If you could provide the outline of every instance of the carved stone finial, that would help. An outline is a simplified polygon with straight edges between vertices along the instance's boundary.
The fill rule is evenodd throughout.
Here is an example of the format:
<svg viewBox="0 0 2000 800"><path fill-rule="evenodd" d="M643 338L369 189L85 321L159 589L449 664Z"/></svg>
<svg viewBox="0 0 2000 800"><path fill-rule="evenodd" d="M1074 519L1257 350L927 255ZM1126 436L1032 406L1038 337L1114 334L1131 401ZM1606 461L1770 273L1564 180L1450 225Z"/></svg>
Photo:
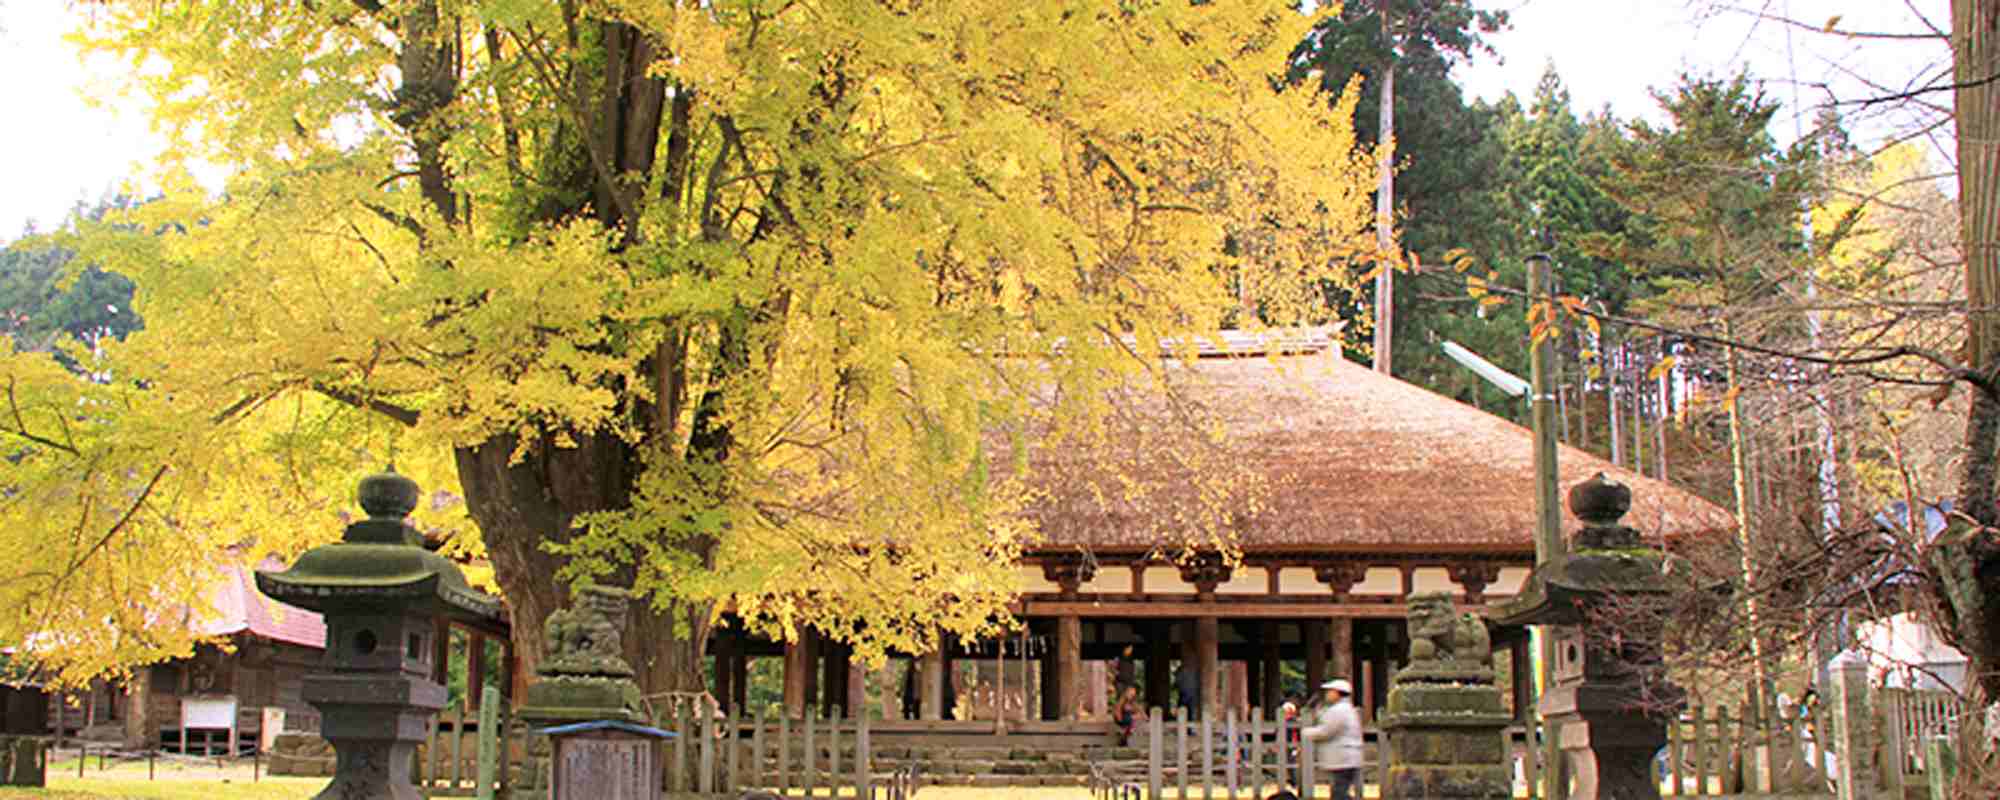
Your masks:
<svg viewBox="0 0 2000 800"><path fill-rule="evenodd" d="M1572 547L1575 551L1608 550L1635 548L1640 546L1640 536L1638 530L1620 524L1620 520L1630 510L1632 494L1629 488L1599 473L1591 479L1572 487L1569 493L1570 510L1585 524L1574 536Z"/></svg>
<svg viewBox="0 0 2000 800"><path fill-rule="evenodd" d="M1601 472L1592 478L1571 488L1568 494L1568 501L1571 512L1588 526L1597 527L1615 527L1630 508L1632 499L1631 489L1611 479Z"/></svg>
<svg viewBox="0 0 2000 800"><path fill-rule="evenodd" d="M413 480L395 472L392 465L383 472L364 477L357 486L357 500L372 520L402 520L415 510L421 496L420 488Z"/></svg>

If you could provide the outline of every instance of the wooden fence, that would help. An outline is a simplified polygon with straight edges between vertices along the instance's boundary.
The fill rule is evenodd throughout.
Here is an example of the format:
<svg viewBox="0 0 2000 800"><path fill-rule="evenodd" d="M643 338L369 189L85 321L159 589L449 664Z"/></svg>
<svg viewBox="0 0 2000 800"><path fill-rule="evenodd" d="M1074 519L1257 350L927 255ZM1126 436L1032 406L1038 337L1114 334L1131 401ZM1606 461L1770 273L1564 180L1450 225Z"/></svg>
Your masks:
<svg viewBox="0 0 2000 800"><path fill-rule="evenodd" d="M909 798L921 778L916 767L877 772L867 717L838 719L719 715L710 707L676 705L653 722L675 736L663 746L664 779L668 793L685 796L733 797L750 788L799 797ZM1301 741L1298 723L1254 709L1242 717L1233 711L1195 721L1154 708L1128 748L1093 748L1086 754L1087 784L1097 798L1260 798L1289 785L1302 797L1325 796L1328 777L1312 763L1312 748ZM1666 796L1707 797L1794 792L1829 795L1835 754L1829 751L1831 721L1820 707L1772 709L1697 705L1688 707L1668 729L1668 742L1654 766ZM496 691L488 694L494 701L484 720L458 707L436 716L416 768L419 787L430 797L479 797L481 781L502 797L525 753L527 730L500 708ZM1887 689L1872 693L1881 747L1879 782L1893 790L1923 785L1930 761L1925 746L1932 737L1958 733L1959 706L1952 694ZM1507 734L1517 796L1540 798L1549 754L1542 725L1513 726ZM1363 785L1383 786L1389 740L1382 731L1369 731L1373 741L1361 774Z"/></svg>

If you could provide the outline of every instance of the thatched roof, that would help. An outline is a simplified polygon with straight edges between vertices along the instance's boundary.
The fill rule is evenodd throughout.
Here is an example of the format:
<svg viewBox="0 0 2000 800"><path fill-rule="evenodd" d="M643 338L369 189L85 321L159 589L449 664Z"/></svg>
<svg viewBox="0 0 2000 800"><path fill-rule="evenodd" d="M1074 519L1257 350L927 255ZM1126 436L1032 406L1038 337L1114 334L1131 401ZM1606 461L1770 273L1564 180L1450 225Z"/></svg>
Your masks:
<svg viewBox="0 0 2000 800"><path fill-rule="evenodd" d="M1224 355L1169 363L1165 373L1222 433L1221 451L1206 464L1243 471L1257 498L1230 526L1244 550L1532 554L1534 524L1533 438L1528 428L1342 359L1335 348L1289 348L1286 355ZM1143 550L1164 543L1160 536L1194 513L1194 468L1185 462L1149 457L1160 448L1145 437L1201 438L1192 429L1163 422L1101 449L1035 447L1028 463L1029 480L1041 494L1031 510L1046 537L1033 551L1074 551L1082 546L1100 552ZM1559 449L1561 491L1600 472L1631 487L1635 501L1625 521L1649 535L1685 536L1728 528L1731 519L1723 509L1675 486L1625 470L1572 447ZM1121 475L1160 490L1155 495L1134 500ZM1564 511L1566 531L1579 524Z"/></svg>

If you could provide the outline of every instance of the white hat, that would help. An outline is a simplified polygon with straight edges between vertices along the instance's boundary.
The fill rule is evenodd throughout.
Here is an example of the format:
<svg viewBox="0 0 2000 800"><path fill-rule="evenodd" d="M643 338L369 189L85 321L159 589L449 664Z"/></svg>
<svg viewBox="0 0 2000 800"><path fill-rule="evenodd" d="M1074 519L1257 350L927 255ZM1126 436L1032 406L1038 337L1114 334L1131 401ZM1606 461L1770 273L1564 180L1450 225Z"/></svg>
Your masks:
<svg viewBox="0 0 2000 800"><path fill-rule="evenodd" d="M1352 685L1346 679L1333 679L1322 684L1320 688L1334 690L1346 695L1353 695Z"/></svg>

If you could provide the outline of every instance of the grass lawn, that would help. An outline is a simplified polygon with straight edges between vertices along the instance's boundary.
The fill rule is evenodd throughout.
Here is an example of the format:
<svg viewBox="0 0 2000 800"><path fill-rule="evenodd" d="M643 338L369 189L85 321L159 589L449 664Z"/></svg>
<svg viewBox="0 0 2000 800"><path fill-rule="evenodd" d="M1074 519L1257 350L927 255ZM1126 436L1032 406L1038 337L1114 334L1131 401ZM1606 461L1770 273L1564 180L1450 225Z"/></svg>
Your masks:
<svg viewBox="0 0 2000 800"><path fill-rule="evenodd" d="M108 761L102 770L95 756L87 761L80 779L75 758L51 762L48 772L49 786L45 789L0 788L0 800L23 798L56 798L67 800L126 798L149 800L301 800L312 797L324 787L328 779L261 776L253 782L253 767L247 759L220 764L214 759L163 757L155 761L150 780L146 761Z"/></svg>
<svg viewBox="0 0 2000 800"><path fill-rule="evenodd" d="M27 789L0 787L0 800L48 799L53 800L97 800L133 798L143 800L307 800L324 788L328 779L261 776L253 782L251 762L243 759L220 764L214 759L163 757L155 762L151 780L146 761L111 761L101 770L95 757L84 764L83 777L79 777L74 757L50 764L48 789ZM918 800L1089 800L1089 791L1082 787L994 788L947 786L925 786L919 791Z"/></svg>

